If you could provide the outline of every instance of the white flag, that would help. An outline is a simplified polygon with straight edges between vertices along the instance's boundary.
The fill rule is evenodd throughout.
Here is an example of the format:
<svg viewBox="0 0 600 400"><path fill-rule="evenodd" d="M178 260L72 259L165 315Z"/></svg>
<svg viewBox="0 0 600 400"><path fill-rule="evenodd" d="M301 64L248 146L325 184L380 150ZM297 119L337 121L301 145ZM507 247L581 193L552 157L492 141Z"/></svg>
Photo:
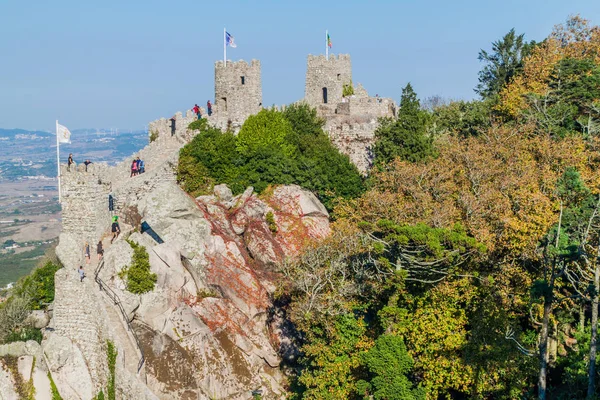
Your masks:
<svg viewBox="0 0 600 400"><path fill-rule="evenodd" d="M68 129L68 128L62 125L58 124L57 125L57 130L58 142L63 143L71 143L70 139L71 135L71 133Z"/></svg>

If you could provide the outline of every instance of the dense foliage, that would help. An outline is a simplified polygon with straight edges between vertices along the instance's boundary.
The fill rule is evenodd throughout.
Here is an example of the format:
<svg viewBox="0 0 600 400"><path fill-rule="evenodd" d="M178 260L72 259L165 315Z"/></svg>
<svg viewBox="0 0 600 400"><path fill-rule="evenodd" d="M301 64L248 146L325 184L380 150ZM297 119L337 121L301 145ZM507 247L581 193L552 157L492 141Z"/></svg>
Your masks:
<svg viewBox="0 0 600 400"><path fill-rule="evenodd" d="M266 109L247 119L237 136L229 132L224 132L209 126L202 120L190 124L190 129L200 130L193 140L181 150L178 171L178 178L185 190L195 196L208 193L214 184L226 183L236 195L252 185L257 192L263 192L269 185L282 184L297 184L314 192L330 210L333 206L333 200L338 197L351 198L359 196L364 190L363 180L355 166L331 144L328 137L322 130L323 121L317 117L316 110L310 108L306 105L291 105L282 112Z"/></svg>
<svg viewBox="0 0 600 400"><path fill-rule="evenodd" d="M410 85L404 88L397 120L382 120L374 145L375 167L370 172L367 191L360 196L337 202L331 237L306 248L298 258L281 264L283 284L278 296L299 334L301 355L293 390L296 399L364 399L461 398L465 399L598 398L597 341L600 282L600 136L600 30L579 17L572 17L541 43L528 43L512 30L492 46L492 53L481 51L480 58L484 63L478 88L482 101L435 102L434 106L423 109Z"/></svg>
<svg viewBox="0 0 600 400"><path fill-rule="evenodd" d="M397 120L384 119L375 133L376 141L373 150L375 164L381 166L397 158L414 162L425 160L435 156L436 152L433 143L433 136L427 133L426 129L430 115L420 107L420 103L410 83L403 89Z"/></svg>

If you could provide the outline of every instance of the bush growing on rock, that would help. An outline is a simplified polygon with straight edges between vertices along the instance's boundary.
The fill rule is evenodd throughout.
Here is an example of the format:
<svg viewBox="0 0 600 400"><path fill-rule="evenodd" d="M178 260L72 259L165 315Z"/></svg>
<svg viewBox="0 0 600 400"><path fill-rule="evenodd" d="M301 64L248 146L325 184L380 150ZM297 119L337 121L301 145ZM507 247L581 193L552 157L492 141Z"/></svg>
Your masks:
<svg viewBox="0 0 600 400"><path fill-rule="evenodd" d="M134 251L132 264L121 271L120 276L122 278L126 278L127 290L135 294L142 294L153 290L158 276L150 271L149 255L145 247L128 240L128 242Z"/></svg>
<svg viewBox="0 0 600 400"><path fill-rule="evenodd" d="M264 110L246 121L237 137L229 132L224 133L217 129L207 125L205 121L194 121L188 128L200 130L192 141L181 150L178 169L178 179L184 190L195 196L209 193L214 184L226 183L236 195L249 186L253 186L258 193L263 192L269 185L286 184L297 184L315 193L328 209L332 210L334 199L338 197L351 198L359 196L364 190L363 178L348 157L340 153L331 143L328 137L322 130L323 120L318 118L315 110L306 105L292 105L283 112L272 110Z"/></svg>

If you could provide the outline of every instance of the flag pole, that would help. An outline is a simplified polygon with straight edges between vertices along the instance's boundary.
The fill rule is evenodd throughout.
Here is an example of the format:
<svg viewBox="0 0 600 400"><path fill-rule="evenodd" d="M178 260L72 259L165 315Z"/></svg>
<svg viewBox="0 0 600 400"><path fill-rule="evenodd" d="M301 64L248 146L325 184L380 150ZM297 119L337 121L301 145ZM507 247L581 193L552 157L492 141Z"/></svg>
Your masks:
<svg viewBox="0 0 600 400"><path fill-rule="evenodd" d="M326 60L328 60L328 30L326 30L325 34L326 54Z"/></svg>
<svg viewBox="0 0 600 400"><path fill-rule="evenodd" d="M226 57L226 49L227 45L226 40L226 28L224 28L224 38L223 36L224 42L224 66L226 67L227 60Z"/></svg>
<svg viewBox="0 0 600 400"><path fill-rule="evenodd" d="M58 120L56 120L56 135L57 155L57 176L58 184L59 202L59 206L61 203L61 190L60 171L60 167L59 146L59 137Z"/></svg>

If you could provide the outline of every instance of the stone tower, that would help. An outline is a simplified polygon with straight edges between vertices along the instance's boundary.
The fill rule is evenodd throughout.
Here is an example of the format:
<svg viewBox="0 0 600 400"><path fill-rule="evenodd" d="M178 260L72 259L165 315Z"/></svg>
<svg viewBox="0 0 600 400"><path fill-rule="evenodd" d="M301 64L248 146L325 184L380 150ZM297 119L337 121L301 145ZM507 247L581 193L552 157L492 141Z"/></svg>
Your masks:
<svg viewBox="0 0 600 400"><path fill-rule="evenodd" d="M217 125L223 128L239 126L243 123L248 116L258 113L262 108L262 94L261 71L260 61L256 60L252 60L250 64L244 61L233 62L228 61L226 66L222 60L215 63L215 100L214 109Z"/></svg>
<svg viewBox="0 0 600 400"><path fill-rule="evenodd" d="M314 55L308 55L305 90L305 99L311 106L316 108L322 114L333 114L337 104L342 102L343 85L352 83L352 72L350 55L346 54L340 54L337 56L331 54L327 60L324 55L312 56Z"/></svg>

